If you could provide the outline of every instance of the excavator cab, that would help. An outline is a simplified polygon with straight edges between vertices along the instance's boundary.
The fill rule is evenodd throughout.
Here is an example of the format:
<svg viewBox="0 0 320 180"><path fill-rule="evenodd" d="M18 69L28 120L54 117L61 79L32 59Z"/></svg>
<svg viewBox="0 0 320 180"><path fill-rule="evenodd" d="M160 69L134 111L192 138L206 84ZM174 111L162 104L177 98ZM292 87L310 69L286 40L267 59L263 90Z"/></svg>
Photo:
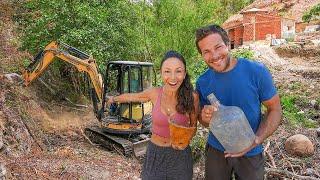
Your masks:
<svg viewBox="0 0 320 180"><path fill-rule="evenodd" d="M140 92L148 88L152 87L153 67L153 63L144 62L122 61L113 61L108 63L106 73L106 85L105 93L111 95L127 93L135 93ZM112 104L109 110L109 115L118 117L120 121L128 121L131 123L135 122L140 123L143 119L144 116L150 114L151 110L150 102L146 103L132 103Z"/></svg>
<svg viewBox="0 0 320 180"><path fill-rule="evenodd" d="M142 103L138 102L122 103L115 103L107 107L106 104L108 96L112 96L125 93L136 93L152 87L152 84L156 81L153 67L153 63L147 62L125 61L111 61L107 63L104 79L103 101L102 102L101 109L97 111L97 117L101 123L101 127L94 127L86 128L85 133L97 143L101 144L109 149L113 149L116 147L117 151L125 155L133 154L138 157L144 154L146 149L146 145L150 138L150 137L152 103L148 102ZM105 142L105 139L112 140L112 144ZM100 141L104 138L103 142Z"/></svg>
<svg viewBox="0 0 320 180"><path fill-rule="evenodd" d="M149 62L121 61L111 61L108 62L104 78L104 101L102 103L102 108L99 112L104 114L98 116L100 120L104 127L111 131L108 133L127 134L139 134L151 131L150 130L151 120L151 114L152 106L151 102L142 103L138 102L124 103L113 103L110 107L106 107L106 99L110 96L126 93L135 93L140 92L148 88L152 87L154 74L153 64Z"/></svg>

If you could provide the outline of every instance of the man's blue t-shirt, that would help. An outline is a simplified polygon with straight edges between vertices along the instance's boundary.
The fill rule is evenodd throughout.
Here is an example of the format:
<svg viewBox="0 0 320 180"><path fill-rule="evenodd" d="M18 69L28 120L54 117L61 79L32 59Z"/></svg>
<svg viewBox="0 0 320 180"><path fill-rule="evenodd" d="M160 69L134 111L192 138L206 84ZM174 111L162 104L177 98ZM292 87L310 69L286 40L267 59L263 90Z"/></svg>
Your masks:
<svg viewBox="0 0 320 180"><path fill-rule="evenodd" d="M246 59L240 58L234 68L227 72L220 73L215 71L210 68L199 77L196 83L196 89L199 94L201 108L202 106L211 104L207 98L208 94L214 93L220 103L226 106L237 106L243 110L254 132L256 133L261 121L261 103L272 98L277 93L270 73L266 67L261 63ZM222 152L225 150L213 134L210 131L208 139L208 144ZM245 156L253 156L262 152L262 145L258 145L246 154Z"/></svg>

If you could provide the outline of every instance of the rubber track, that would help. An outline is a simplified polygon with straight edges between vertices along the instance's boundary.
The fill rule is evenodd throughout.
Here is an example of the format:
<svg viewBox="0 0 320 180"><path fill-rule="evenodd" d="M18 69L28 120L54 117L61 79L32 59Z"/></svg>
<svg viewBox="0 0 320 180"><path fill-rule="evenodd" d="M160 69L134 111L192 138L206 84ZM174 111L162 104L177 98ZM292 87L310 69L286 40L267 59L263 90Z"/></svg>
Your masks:
<svg viewBox="0 0 320 180"><path fill-rule="evenodd" d="M92 142L99 144L104 147L110 150L114 150L121 154L122 154L125 156L132 156L133 154L133 143L130 141L126 139L120 137L105 133L98 127L91 127L85 129L85 133L89 138Z"/></svg>

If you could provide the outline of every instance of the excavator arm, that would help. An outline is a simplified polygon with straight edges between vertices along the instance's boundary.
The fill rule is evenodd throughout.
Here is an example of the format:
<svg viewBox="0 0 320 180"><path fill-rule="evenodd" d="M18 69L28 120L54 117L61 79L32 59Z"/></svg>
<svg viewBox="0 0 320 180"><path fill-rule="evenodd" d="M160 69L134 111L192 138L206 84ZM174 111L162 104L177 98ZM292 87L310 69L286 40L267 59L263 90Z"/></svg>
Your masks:
<svg viewBox="0 0 320 180"><path fill-rule="evenodd" d="M27 86L34 80L38 78L47 68L55 59L55 57L73 65L81 72L86 72L89 76L96 93L100 101L102 101L103 82L101 75L98 71L96 61L91 57L85 53L77 49L66 44L53 41L46 46L45 49L38 53L33 62L24 70L23 74L24 84Z"/></svg>

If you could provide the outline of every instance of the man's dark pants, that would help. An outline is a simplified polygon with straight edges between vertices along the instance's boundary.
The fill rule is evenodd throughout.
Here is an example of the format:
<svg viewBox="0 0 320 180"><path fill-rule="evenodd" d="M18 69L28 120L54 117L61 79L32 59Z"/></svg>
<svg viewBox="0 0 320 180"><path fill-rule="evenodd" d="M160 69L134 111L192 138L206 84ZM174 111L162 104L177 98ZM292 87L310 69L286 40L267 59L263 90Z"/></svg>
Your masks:
<svg viewBox="0 0 320 180"><path fill-rule="evenodd" d="M217 150L213 148L208 144L206 148L206 153L205 172L206 180L230 180L232 177L232 173L234 173L237 180L263 180L264 174L264 158L262 153L254 156L249 157L227 158L224 157L224 153Z"/></svg>

